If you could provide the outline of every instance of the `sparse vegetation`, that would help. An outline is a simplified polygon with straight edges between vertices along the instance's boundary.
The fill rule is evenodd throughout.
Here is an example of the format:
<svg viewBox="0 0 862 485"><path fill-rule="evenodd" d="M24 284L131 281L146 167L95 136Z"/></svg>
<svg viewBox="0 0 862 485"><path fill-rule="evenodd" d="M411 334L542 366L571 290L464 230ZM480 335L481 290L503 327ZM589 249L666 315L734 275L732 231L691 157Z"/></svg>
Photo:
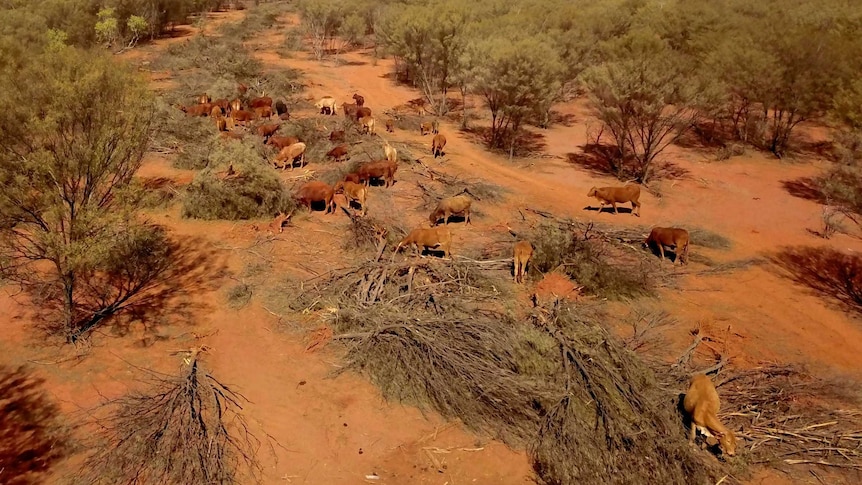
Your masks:
<svg viewBox="0 0 862 485"><path fill-rule="evenodd" d="M213 168L202 170L187 188L183 203L183 217L212 220L216 219L231 220L262 218L270 218L281 212L289 212L294 206L294 202L274 170L259 163L238 162L233 164L234 173L230 174L223 165L221 172Z"/></svg>

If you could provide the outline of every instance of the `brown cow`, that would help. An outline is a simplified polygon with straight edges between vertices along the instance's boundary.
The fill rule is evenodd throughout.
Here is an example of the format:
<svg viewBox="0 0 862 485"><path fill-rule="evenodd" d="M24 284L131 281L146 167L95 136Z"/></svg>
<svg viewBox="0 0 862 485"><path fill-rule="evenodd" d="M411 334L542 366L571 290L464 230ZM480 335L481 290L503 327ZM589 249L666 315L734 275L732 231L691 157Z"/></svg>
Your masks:
<svg viewBox="0 0 862 485"><path fill-rule="evenodd" d="M432 123L430 122L424 122L420 124L420 134L423 136L431 132L433 128Z"/></svg>
<svg viewBox="0 0 862 485"><path fill-rule="evenodd" d="M267 106L262 106L264 107L259 107L253 108L255 113L256 117L261 118L271 118L273 113L271 107Z"/></svg>
<svg viewBox="0 0 862 485"><path fill-rule="evenodd" d="M344 130L334 130L330 133L329 138L329 140L333 142L340 141L344 141L345 139L345 134Z"/></svg>
<svg viewBox="0 0 862 485"><path fill-rule="evenodd" d="M187 106L182 106L180 109L188 115L200 117L205 116L209 116L212 110L211 104L207 103L205 104L201 104L185 107Z"/></svg>
<svg viewBox="0 0 862 485"><path fill-rule="evenodd" d="M443 150L447 142L446 138L443 134L439 134L435 135L432 141L432 148L431 146L433 157L436 159L438 155L443 157Z"/></svg>
<svg viewBox="0 0 862 485"><path fill-rule="evenodd" d="M325 212L327 214L335 212L334 195L334 191L332 187L324 182L320 181L310 181L300 187L295 195L295 199L301 204L306 206L310 211L314 202L324 201L326 207Z"/></svg>
<svg viewBox="0 0 862 485"><path fill-rule="evenodd" d="M275 103L275 107L276 113L280 116L285 114L289 114L289 112L288 108L286 104L283 100L279 100Z"/></svg>
<svg viewBox="0 0 862 485"><path fill-rule="evenodd" d="M677 228L670 228L656 227L651 230L649 235L642 245L651 248L654 243L658 248L662 262L664 259L664 246L673 247L676 256L672 264L679 260L681 265L688 263L688 252L690 241L689 233L685 229Z"/></svg>
<svg viewBox="0 0 862 485"><path fill-rule="evenodd" d="M237 84L237 90L239 94L244 96L247 92L248 88L245 84L241 82Z"/></svg>
<svg viewBox="0 0 862 485"><path fill-rule="evenodd" d="M241 105L241 101L238 97L230 102L230 105L231 111L240 111L242 107Z"/></svg>
<svg viewBox="0 0 862 485"><path fill-rule="evenodd" d="M362 183L362 179L360 177L358 173L353 172L351 173L347 173L344 178L345 183L346 182L351 182L355 183L360 184Z"/></svg>
<svg viewBox="0 0 862 485"><path fill-rule="evenodd" d="M360 107L365 105L364 104L365 100L363 96L362 96L357 93L355 93L351 98L355 100L355 104Z"/></svg>
<svg viewBox="0 0 862 485"><path fill-rule="evenodd" d="M274 135L274 133L280 129L281 125L277 123L270 124L266 124L258 126L256 130L259 135L263 137L265 144L268 140L268 139Z"/></svg>
<svg viewBox="0 0 862 485"><path fill-rule="evenodd" d="M527 266L532 257L534 250L532 245L529 241L523 240L517 242L514 246L514 279L516 283L523 283L524 278Z"/></svg>
<svg viewBox="0 0 862 485"><path fill-rule="evenodd" d="M349 161L348 148L346 145L340 145L335 147L328 152L327 151L326 157L333 158L336 162L340 161L345 158Z"/></svg>
<svg viewBox="0 0 862 485"><path fill-rule="evenodd" d="M217 118L222 117L223 113L221 108L220 107L216 105L212 105L212 108L209 116L213 118Z"/></svg>
<svg viewBox="0 0 862 485"><path fill-rule="evenodd" d="M279 151L289 146L299 142L298 138L291 136L271 136L265 143L278 149Z"/></svg>
<svg viewBox="0 0 862 485"><path fill-rule="evenodd" d="M391 118L387 118L385 121L385 125L386 129L387 132L394 133L395 120Z"/></svg>
<svg viewBox="0 0 862 485"><path fill-rule="evenodd" d="M198 97L199 104L206 104L211 103L211 97L205 93Z"/></svg>
<svg viewBox="0 0 862 485"><path fill-rule="evenodd" d="M393 163L386 160L381 160L367 163L359 167L357 171L361 182L366 186L370 185L370 181L372 178L383 179L387 188L391 186L394 182L394 175L397 170L397 163Z"/></svg>
<svg viewBox="0 0 862 485"><path fill-rule="evenodd" d="M341 104L345 118L349 118L354 116L359 108L357 104L353 103L345 103L347 102Z"/></svg>
<svg viewBox="0 0 862 485"><path fill-rule="evenodd" d="M451 215L463 215L466 224L470 224L470 211L472 200L469 196L463 194L442 199L438 204L434 211L430 214L429 219L432 226L436 226L441 216L444 221L444 225L448 225L448 221Z"/></svg>
<svg viewBox="0 0 862 485"><path fill-rule="evenodd" d="M212 104L221 108L223 113L227 113L230 107L230 102L225 98L221 98L212 102Z"/></svg>
<svg viewBox="0 0 862 485"><path fill-rule="evenodd" d="M300 168L304 167L306 145L305 143L299 142L284 148L283 148L275 158L276 168L279 162L283 162L282 169L286 168L289 163L291 170L293 170L295 161L298 157L300 160Z"/></svg>
<svg viewBox="0 0 862 485"><path fill-rule="evenodd" d="M718 439L720 448L729 456L735 456L736 440L734 433L721 423L717 416L720 406L720 400L716 389L709 377L704 374L700 374L693 377L689 388L684 398L683 405L685 410L691 417L690 436L690 441L694 441L698 429L706 436L713 436Z"/></svg>
<svg viewBox="0 0 862 485"><path fill-rule="evenodd" d="M434 135L439 133L439 121L435 118L431 123L431 131Z"/></svg>
<svg viewBox="0 0 862 485"><path fill-rule="evenodd" d="M355 119L358 121L365 117L370 117L372 113L371 109L367 107L361 106L363 107L358 107L355 112Z"/></svg>
<svg viewBox="0 0 862 485"><path fill-rule="evenodd" d="M236 123L244 125L251 121L255 119L254 113L247 111L241 110L236 111L232 111L230 116Z"/></svg>
<svg viewBox="0 0 862 485"><path fill-rule="evenodd" d="M264 97L252 98L249 102L249 106L252 108L269 107L271 108L273 102L272 98L266 96L262 96Z"/></svg>
<svg viewBox="0 0 862 485"><path fill-rule="evenodd" d="M434 228L417 228L413 230L404 238L399 243L395 249L396 254L403 247L413 245L416 249L417 255L421 255L420 246L424 249L438 249L443 251L444 257L449 257L451 260L451 250L452 234L448 227L436 227Z"/></svg>
<svg viewBox="0 0 862 485"><path fill-rule="evenodd" d="M212 118L215 120L218 132L223 132L228 131L227 123L227 119L223 116L220 115Z"/></svg>
<svg viewBox="0 0 862 485"><path fill-rule="evenodd" d="M363 216L367 214L367 207L366 202L368 189L364 185L348 181L340 181L335 184L334 191L337 193L342 192L347 200L349 205L351 201L358 203L362 209L361 213Z"/></svg>
<svg viewBox="0 0 862 485"><path fill-rule="evenodd" d="M611 204L615 214L618 214L616 203L632 202L632 214L639 217L640 208L641 204L638 202L641 190L639 185L635 184L627 184L622 187L601 187L603 188L592 187L586 197L595 197L600 203L599 212L601 212L606 204Z"/></svg>

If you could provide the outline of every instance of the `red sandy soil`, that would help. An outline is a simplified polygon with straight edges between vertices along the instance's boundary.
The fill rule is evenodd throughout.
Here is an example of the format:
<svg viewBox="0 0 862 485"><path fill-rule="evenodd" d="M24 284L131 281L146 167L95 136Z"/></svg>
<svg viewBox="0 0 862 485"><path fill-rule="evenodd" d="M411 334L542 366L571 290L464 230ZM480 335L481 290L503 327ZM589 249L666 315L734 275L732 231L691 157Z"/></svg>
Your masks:
<svg viewBox="0 0 862 485"><path fill-rule="evenodd" d="M330 349L307 351L308 341L300 329L315 325L317 315L289 314L277 316L257 297L243 310L228 309L223 291L239 280L247 264L269 261L269 282L281 281L288 275L306 278L349 263L341 250L347 219L344 215L300 214L276 241L246 250L261 239L268 221L212 222L181 219L176 208L150 216L207 256L203 281L172 302L192 315L180 322L175 314L166 314L150 332L135 320L124 334L105 330L96 334L84 357L76 359L70 346L45 347L25 300L7 286L0 293L0 321L4 322L0 364L30 363L65 412L77 412L134 387L142 374L136 367L172 372L182 364L172 352L205 342L211 349L205 360L220 380L238 388L251 402L244 411L258 437L265 432L279 442L273 453L263 451L264 483L344 484L369 483L364 476L375 473L381 478L370 483L533 484L529 462L523 450L511 450L501 443L474 435L458 423L447 423L434 413L384 401L375 386L350 372L333 378L330 373L339 369L339 355ZM755 152L716 163L702 151L671 147L663 157L687 173L682 179L660 182L661 199L643 191L641 218L582 210L593 202L585 196L590 187L617 184L613 178L597 176L565 161L585 143L589 116L582 100L555 107L571 121L535 132L543 137L546 157L512 160L490 153L449 121L440 124L449 141L444 159L432 160L429 137L401 130L384 135L389 142L420 143L424 151L415 151L422 161L445 173L500 185L508 192L496 205L476 203L482 210L471 227L453 223L454 248L477 250L490 242L511 241L503 223L526 229L517 210L531 207L566 217L625 225L676 225L708 229L732 239L731 251L691 248L721 262L768 256L784 246L825 246L848 251L862 251L862 241L841 234L826 242L808 233L819 225L821 207L817 203L789 195L781 182L818 174L826 163L809 157L797 163L782 162ZM862 326L856 317L785 278L769 263L720 275L684 275L679 289L662 291L657 303L671 312L677 323L664 330L673 351L685 348L691 340L690 330L699 326L739 368L766 362L803 364L818 372L862 378ZM266 66L299 68L310 100L329 94L344 102L358 91L377 114L420 96L416 90L393 83L391 58L374 61L370 52L351 52L341 56L348 64L319 63L303 52L286 59L275 53L283 34L270 33L250 43ZM374 188L369 199L369 215L385 210L390 201L404 209L403 219L410 227L426 222L426 212L415 210L418 173L400 168L392 189ZM165 177L184 185L194 173L172 168L169 161L152 155L139 175L144 178ZM818 483L800 467L792 476L768 471L757 472L749 484ZM556 274L522 291L569 296L576 285ZM139 66L169 43L183 40L180 36L136 48L123 56ZM211 23L237 20L242 12L213 13ZM471 99L476 114L486 115L479 99ZM438 473L429 453L444 465ZM153 75L156 86L166 77Z"/></svg>

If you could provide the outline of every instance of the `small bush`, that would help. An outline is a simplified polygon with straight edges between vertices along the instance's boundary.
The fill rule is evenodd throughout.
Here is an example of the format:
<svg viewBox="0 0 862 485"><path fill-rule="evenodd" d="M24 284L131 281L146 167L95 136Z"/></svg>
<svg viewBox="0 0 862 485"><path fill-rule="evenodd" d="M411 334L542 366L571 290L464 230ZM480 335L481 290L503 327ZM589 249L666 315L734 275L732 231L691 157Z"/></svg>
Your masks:
<svg viewBox="0 0 862 485"><path fill-rule="evenodd" d="M705 229L697 228L689 229L690 241L691 244L708 248L719 249L729 249L731 246L731 241L727 238L721 235Z"/></svg>
<svg viewBox="0 0 862 485"><path fill-rule="evenodd" d="M247 79L260 74L262 66L261 62L251 57L240 40L230 37L215 37L198 35L187 41L170 45L163 55L153 62L153 68L162 70L181 71L193 69L201 69L210 73L211 77L216 78L225 76L236 79Z"/></svg>
<svg viewBox="0 0 862 485"><path fill-rule="evenodd" d="M227 220L235 220L272 217L280 212L288 212L294 207L294 203L274 170L258 163L241 162L234 165L235 174L226 176L211 169L204 170L197 176L187 189L182 212L184 217L212 220L218 219Z"/></svg>
<svg viewBox="0 0 862 485"><path fill-rule="evenodd" d="M253 290L252 286L244 283L240 283L229 288L226 293L226 296L228 300L228 307L235 309L239 309L247 305L250 301L253 295Z"/></svg>
<svg viewBox="0 0 862 485"><path fill-rule="evenodd" d="M862 170L853 166L844 166L836 165L825 175L819 181L820 188L823 194L832 205L837 205L842 206L848 210L857 214L862 214Z"/></svg>
<svg viewBox="0 0 862 485"><path fill-rule="evenodd" d="M259 4L255 8L248 10L245 16L241 22L225 24L220 30L221 36L237 38L243 40L248 40L261 31L272 28L278 24L278 18L280 14L286 10L282 2L267 4Z"/></svg>
<svg viewBox="0 0 862 485"><path fill-rule="evenodd" d="M545 273L559 269L581 286L586 293L616 300L653 294L655 289L646 263L639 259L627 258L608 243L598 239L586 239L559 225L550 224L541 226L531 239L535 248L530 271Z"/></svg>

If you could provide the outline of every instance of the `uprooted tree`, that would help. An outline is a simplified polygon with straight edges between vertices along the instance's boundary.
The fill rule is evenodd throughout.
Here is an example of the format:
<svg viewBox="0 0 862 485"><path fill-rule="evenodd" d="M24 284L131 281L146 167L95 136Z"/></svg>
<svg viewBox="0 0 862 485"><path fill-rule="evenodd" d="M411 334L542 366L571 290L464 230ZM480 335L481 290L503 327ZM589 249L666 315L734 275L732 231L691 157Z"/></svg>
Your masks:
<svg viewBox="0 0 862 485"><path fill-rule="evenodd" d="M36 56L21 68L0 73L0 102L5 107L0 114L0 181L5 189L0 194L0 263L5 277L22 284L45 308L60 314L52 330L72 342L114 313L128 305L170 267L171 246L163 229L138 220L135 213L143 201L133 193L132 179L140 166L153 129L152 101L142 81L110 59L93 56L70 48L62 48Z"/></svg>
<svg viewBox="0 0 862 485"><path fill-rule="evenodd" d="M99 429L89 455L78 475L81 482L93 485L121 483L154 484L175 484L202 483L226 485L258 482L260 468L256 455L260 442L251 433L241 413L244 397L219 381L208 372L199 355L206 347L188 350L180 375L153 374L151 387L108 402L94 413L95 426Z"/></svg>

